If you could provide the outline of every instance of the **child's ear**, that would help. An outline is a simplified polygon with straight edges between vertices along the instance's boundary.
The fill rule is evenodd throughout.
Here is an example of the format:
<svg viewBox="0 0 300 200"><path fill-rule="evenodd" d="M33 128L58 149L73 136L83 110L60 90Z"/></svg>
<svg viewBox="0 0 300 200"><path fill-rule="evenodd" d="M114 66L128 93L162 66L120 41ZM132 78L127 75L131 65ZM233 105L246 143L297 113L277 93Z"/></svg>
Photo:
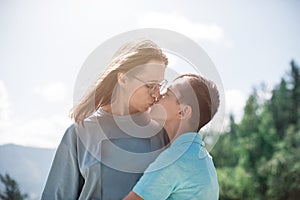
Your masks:
<svg viewBox="0 0 300 200"><path fill-rule="evenodd" d="M187 105L181 105L180 107L180 111L178 113L181 119L188 119L190 118L192 114L192 110L191 106Z"/></svg>

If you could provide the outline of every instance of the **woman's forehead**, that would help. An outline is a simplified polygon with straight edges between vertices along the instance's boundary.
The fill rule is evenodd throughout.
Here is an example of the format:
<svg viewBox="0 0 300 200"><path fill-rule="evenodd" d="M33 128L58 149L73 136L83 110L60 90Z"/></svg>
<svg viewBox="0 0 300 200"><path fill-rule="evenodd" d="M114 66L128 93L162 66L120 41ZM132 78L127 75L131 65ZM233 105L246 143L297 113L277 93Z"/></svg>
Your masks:
<svg viewBox="0 0 300 200"><path fill-rule="evenodd" d="M146 82L159 82L163 80L164 78L165 69L165 65L162 63L148 63L136 67L126 73L128 76L133 75L138 77Z"/></svg>

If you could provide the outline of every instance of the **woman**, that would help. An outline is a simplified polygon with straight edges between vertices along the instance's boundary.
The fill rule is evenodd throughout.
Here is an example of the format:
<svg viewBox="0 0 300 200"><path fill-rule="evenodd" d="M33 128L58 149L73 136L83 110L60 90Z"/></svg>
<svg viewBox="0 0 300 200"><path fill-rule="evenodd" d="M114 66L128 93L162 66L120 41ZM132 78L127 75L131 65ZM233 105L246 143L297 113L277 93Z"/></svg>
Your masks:
<svg viewBox="0 0 300 200"><path fill-rule="evenodd" d="M163 80L165 68L168 63L167 58L156 44L148 40L130 42L117 51L108 67L92 89L72 111L71 116L76 122L68 128L58 148L42 195L42 199L122 199L136 183L149 163L154 160L164 145L168 142L159 125L151 120L147 111L160 95L161 91L167 82Z"/></svg>

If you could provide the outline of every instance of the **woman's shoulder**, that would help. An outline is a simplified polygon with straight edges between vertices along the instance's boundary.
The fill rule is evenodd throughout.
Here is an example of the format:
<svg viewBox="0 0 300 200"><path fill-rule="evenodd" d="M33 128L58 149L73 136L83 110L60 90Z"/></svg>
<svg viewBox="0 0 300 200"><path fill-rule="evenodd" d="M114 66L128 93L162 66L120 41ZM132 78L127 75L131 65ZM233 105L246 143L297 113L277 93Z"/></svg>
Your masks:
<svg viewBox="0 0 300 200"><path fill-rule="evenodd" d="M69 126L66 130L62 139L62 141L68 141L76 139L76 136L77 138L75 131L76 133L76 124L74 123L70 125Z"/></svg>

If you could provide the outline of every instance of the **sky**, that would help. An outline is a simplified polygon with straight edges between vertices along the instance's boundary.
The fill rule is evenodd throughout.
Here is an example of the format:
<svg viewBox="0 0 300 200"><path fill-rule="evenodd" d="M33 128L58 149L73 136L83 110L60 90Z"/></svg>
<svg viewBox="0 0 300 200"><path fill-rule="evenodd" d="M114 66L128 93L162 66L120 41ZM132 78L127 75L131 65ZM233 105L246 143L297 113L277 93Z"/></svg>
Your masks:
<svg viewBox="0 0 300 200"><path fill-rule="evenodd" d="M88 0L84 1L56 0L29 0L25 1L11 0L0 0L0 122L0 144L11 143L30 146L53 148L57 146L64 132L72 122L68 116L73 104L73 91L77 76L84 62L91 52L104 42L112 37L125 32L142 28L162 28L178 32L190 38L205 50L214 63L221 78L225 92L226 102L226 113L232 112L236 117L237 121L241 120L244 105L248 95L253 91L253 87L257 87L264 82L270 90L279 83L281 77L287 73L290 61L294 59L300 65L300 47L299 42L300 28L299 24L300 16L300 2L296 0L268 0L236 1L232 0L218 1L214 0L206 1L186 0L188 1L170 0L159 1L129 0L125 1L117 0L103 1Z"/></svg>

